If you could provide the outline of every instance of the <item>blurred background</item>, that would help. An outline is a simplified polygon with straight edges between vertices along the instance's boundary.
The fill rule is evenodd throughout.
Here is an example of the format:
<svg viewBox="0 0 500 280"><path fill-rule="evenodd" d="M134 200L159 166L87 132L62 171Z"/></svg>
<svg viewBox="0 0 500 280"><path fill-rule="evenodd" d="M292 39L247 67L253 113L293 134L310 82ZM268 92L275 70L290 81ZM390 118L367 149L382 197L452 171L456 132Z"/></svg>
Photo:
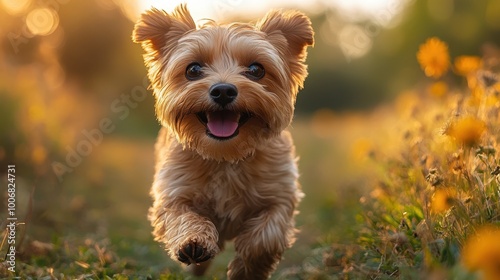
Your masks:
<svg viewBox="0 0 500 280"><path fill-rule="evenodd" d="M85 265L50 256L55 247L99 246L113 252L110 258L123 259L150 273L179 270L152 239L146 216L151 201L148 194L153 174L153 146L158 128L140 46L130 40L134 22L142 11L152 6L170 11L181 1L125 0L0 0L0 176L5 187L7 164L16 164L17 207L16 215L24 224L18 226L19 256L27 266L42 269L57 265L86 270ZM304 1L295 0L255 1L233 0L193 1L187 2L195 20L210 18L223 22L256 20L272 8L292 8L301 10L311 17L316 34L314 48L310 48L308 57L309 75L297 101L295 121L291 128L300 158L301 181L306 197L301 206L297 224L302 230L296 246L288 252L279 269L300 265L314 247L325 242L354 242L348 238L355 227L359 195L366 191L367 174L374 171L362 158L372 147L371 136L379 133L382 126L391 126L389 121L381 121L384 108L411 90L426 95L426 82L415 56L419 46L429 37L436 36L449 44L452 58L458 54L475 55L498 51L500 40L500 1L494 0L326 0ZM7 192L2 186L0 204L0 226L5 227ZM211 272L215 275L223 275L228 257L220 257ZM7 250L1 246L0 257Z"/></svg>

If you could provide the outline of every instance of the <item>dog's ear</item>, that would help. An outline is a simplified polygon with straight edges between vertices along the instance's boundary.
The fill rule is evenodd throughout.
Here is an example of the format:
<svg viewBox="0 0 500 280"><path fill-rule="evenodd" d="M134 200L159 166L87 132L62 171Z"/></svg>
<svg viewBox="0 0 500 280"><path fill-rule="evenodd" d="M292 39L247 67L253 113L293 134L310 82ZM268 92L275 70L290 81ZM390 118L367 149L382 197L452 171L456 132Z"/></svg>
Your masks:
<svg viewBox="0 0 500 280"><path fill-rule="evenodd" d="M314 44L314 33L311 22L307 16L302 13L295 11L271 11L259 21L256 25L258 29L266 33L269 41L279 48L280 51L287 51L281 48L286 48L289 53L303 61L306 55L306 47ZM287 42L282 42L284 38Z"/></svg>
<svg viewBox="0 0 500 280"><path fill-rule="evenodd" d="M143 13L135 25L132 36L132 40L137 43L141 43L149 58L156 61L163 52L163 51L176 44L179 39L185 34L196 29L196 25L187 9L185 4L181 4L175 8L171 15L164 11L153 8Z"/></svg>
<svg viewBox="0 0 500 280"><path fill-rule="evenodd" d="M304 63L307 55L307 46L314 45L314 33L311 22L307 16L297 11L271 11L255 25L256 27L267 35L267 40L276 47L282 56L286 59L291 75L292 86L294 98L298 91L298 89L303 87L303 83L307 74L307 68Z"/></svg>

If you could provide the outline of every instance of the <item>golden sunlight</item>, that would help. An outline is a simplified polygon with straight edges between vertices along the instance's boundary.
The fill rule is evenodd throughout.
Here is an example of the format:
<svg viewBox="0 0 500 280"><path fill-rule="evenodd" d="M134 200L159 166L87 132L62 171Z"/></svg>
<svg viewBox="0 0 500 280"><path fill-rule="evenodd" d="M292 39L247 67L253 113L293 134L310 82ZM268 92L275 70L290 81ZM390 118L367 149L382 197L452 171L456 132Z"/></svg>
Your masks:
<svg viewBox="0 0 500 280"><path fill-rule="evenodd" d="M259 0L252 1L234 0L213 0L209 1L197 0L178 0L172 1L150 0L138 0L137 4L139 12L152 7L152 6L170 11L176 6L186 2L195 20L206 18L213 18L218 20L237 15L252 16L264 13L269 9L284 8L296 8L311 13L318 13L327 11L330 7L352 15L352 17L362 17L370 19L378 19L383 26L390 21L398 14L402 5L399 3L408 1L382 0L346 0L324 1L317 0L313 1L287 0L275 0L271 1Z"/></svg>
<svg viewBox="0 0 500 280"><path fill-rule="evenodd" d="M57 14L54 10L47 8L38 8L33 10L27 15L26 20L26 25L30 32L35 35L48 35L54 32L57 27L59 23L59 18Z"/></svg>
<svg viewBox="0 0 500 280"><path fill-rule="evenodd" d="M240 1L213 1L193 0L189 0L183 1L179 0L173 1L147 0L138 0L138 7L140 12L149 8L153 7L161 9L168 11L172 11L177 6L182 3L186 3L192 15L195 20L199 20L203 18L213 18L213 13L214 7L217 2L242 2Z"/></svg>
<svg viewBox="0 0 500 280"><path fill-rule="evenodd" d="M212 0L208 1L198 0L178 0L172 1L150 0L130 0L122 5L122 9L131 19L135 20L141 12L152 7L171 11L181 3L186 3L195 21L207 18L222 21L236 17L243 20L255 18L264 14L271 9L289 8L297 9L309 14L315 14L324 13L329 19L333 14L334 20L338 17L344 18L346 24L341 26L328 24L324 24L318 33L326 41L335 46L339 46L344 55L348 60L362 57L371 51L374 38L382 28L391 28L399 23L401 12L412 0L343 0L327 1L275 0L271 1L261 0L248 1L238 0ZM369 20L370 24L361 25L357 23ZM135 1L135 6L130 4Z"/></svg>
<svg viewBox="0 0 500 280"><path fill-rule="evenodd" d="M0 2L4 9L10 14L14 15L22 13L29 5L31 1L29 0L1 0Z"/></svg>

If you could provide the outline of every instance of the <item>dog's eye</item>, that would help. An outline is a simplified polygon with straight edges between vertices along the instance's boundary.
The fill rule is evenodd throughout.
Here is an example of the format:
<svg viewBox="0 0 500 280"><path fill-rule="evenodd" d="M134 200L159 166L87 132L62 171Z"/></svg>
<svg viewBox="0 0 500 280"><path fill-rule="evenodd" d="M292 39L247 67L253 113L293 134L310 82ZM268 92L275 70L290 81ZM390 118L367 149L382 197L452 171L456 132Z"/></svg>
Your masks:
<svg viewBox="0 0 500 280"><path fill-rule="evenodd" d="M258 80L264 77L265 73L265 71L262 65L258 63L254 63L249 66L247 71L245 71L245 75L250 79L254 80Z"/></svg>
<svg viewBox="0 0 500 280"><path fill-rule="evenodd" d="M200 78L203 76L202 67L200 64L195 62L196 63L192 63L187 66L185 75L188 80L195 80Z"/></svg>

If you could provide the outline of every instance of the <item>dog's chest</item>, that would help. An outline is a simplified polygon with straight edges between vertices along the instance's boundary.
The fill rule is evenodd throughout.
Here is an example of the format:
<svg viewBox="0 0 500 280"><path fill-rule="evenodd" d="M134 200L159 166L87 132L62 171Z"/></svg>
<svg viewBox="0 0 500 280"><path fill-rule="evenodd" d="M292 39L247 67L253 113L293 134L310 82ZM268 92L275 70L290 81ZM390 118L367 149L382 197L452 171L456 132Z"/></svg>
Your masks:
<svg viewBox="0 0 500 280"><path fill-rule="evenodd" d="M258 176L246 173L239 165L225 165L215 170L211 175L208 185L206 189L207 193L205 194L211 202L211 207L218 219L227 219L231 221L236 221L244 218L264 205L264 198L260 196L259 191L263 184Z"/></svg>

